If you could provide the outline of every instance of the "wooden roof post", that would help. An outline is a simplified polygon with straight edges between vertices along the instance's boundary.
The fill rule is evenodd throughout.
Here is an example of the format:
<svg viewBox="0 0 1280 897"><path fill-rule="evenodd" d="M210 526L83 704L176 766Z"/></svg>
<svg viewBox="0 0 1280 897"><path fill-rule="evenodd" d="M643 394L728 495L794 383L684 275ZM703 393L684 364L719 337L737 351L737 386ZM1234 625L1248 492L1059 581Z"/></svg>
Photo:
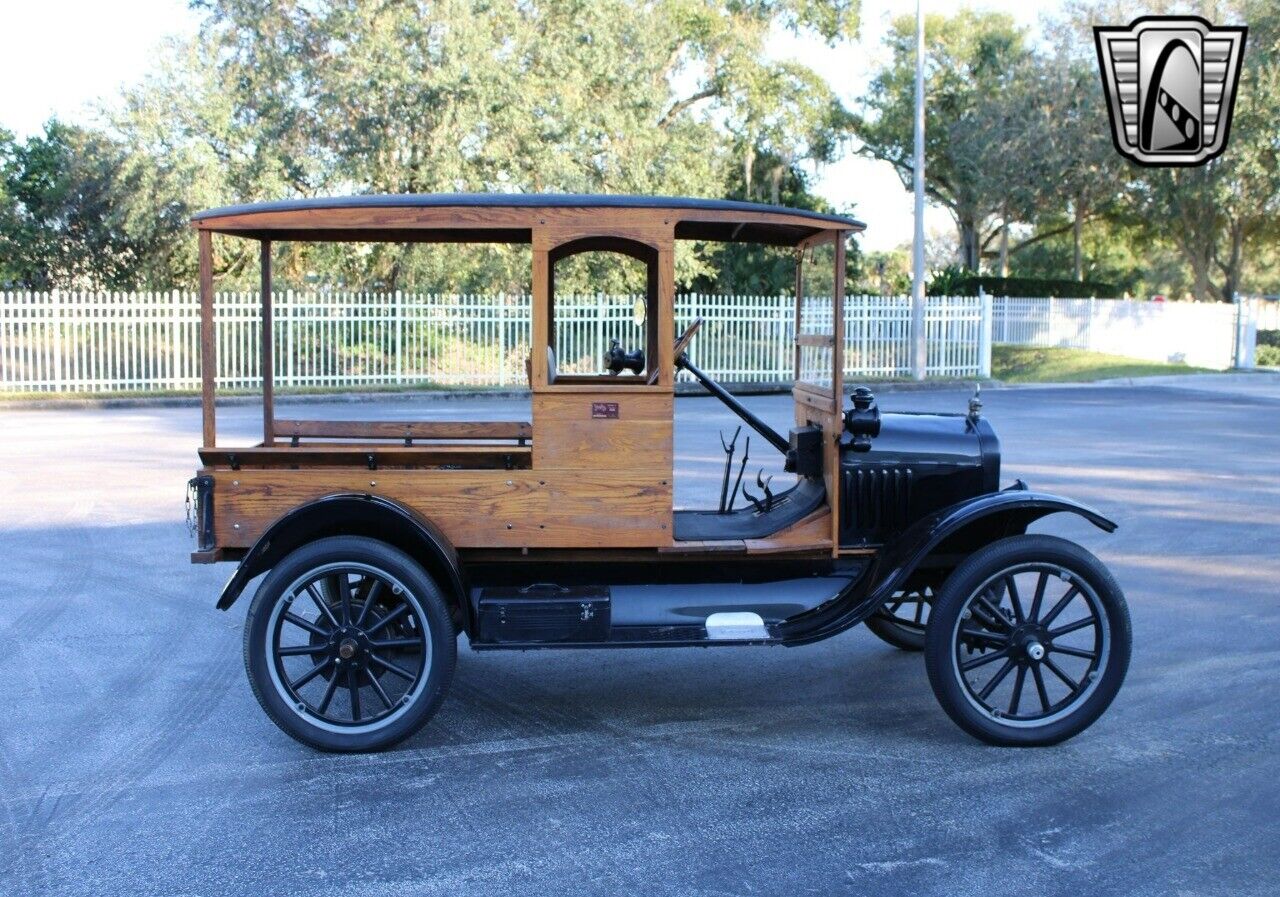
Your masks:
<svg viewBox="0 0 1280 897"><path fill-rule="evenodd" d="M838 230L835 235L834 248L833 329L833 366L832 385L835 402L835 412L838 416L843 411L843 378L845 339L845 284L846 252L845 242L846 232Z"/></svg>
<svg viewBox="0 0 1280 897"><path fill-rule="evenodd" d="M545 229L535 228L532 235L532 276L531 319L532 341L530 367L531 388L536 389L548 384L548 348L554 344L550 321L552 296L551 269L549 258L549 240Z"/></svg>
<svg viewBox="0 0 1280 897"><path fill-rule="evenodd" d="M659 373L658 384L674 389L674 343L676 338L675 325L675 257L673 237L664 235L658 254L657 265L658 270L657 297L658 315L656 323Z"/></svg>
<svg viewBox="0 0 1280 897"><path fill-rule="evenodd" d="M263 437L263 444L269 446L274 444L274 365L272 297L272 241L263 239L261 243L260 265L262 314L261 333L261 366L264 432Z"/></svg>
<svg viewBox="0 0 1280 897"><path fill-rule="evenodd" d="M210 448L216 446L215 396L216 358L214 323L214 305L212 259L212 235L209 230L200 229L198 233L200 308L201 320L200 330L203 434L203 445Z"/></svg>
<svg viewBox="0 0 1280 897"><path fill-rule="evenodd" d="M804 279L803 275L804 249L800 248L795 251L795 318L793 335L794 347L794 373L793 380L799 383L801 372L801 356L802 350L799 340L801 332Z"/></svg>
<svg viewBox="0 0 1280 897"><path fill-rule="evenodd" d="M832 388L834 407L832 420L837 432L833 435L838 439L842 432L844 347L845 343L845 285L846 231L836 231L834 235L834 260L833 309ZM840 540L840 501L831 500L832 556L839 556ZM840 478L840 453L837 449L830 454L832 467L829 483L833 496L838 493Z"/></svg>

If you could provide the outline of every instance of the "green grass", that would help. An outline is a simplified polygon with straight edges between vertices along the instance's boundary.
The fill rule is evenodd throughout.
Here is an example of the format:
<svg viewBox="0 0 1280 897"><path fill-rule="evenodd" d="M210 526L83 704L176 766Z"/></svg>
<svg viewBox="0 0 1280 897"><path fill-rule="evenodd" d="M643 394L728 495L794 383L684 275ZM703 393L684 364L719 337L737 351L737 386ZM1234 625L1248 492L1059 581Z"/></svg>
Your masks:
<svg viewBox="0 0 1280 897"><path fill-rule="evenodd" d="M1085 382L1103 379L1211 372L1208 369L1181 364L1154 362L1083 350L1063 348L1048 348L997 344L992 349L992 378L1007 383Z"/></svg>

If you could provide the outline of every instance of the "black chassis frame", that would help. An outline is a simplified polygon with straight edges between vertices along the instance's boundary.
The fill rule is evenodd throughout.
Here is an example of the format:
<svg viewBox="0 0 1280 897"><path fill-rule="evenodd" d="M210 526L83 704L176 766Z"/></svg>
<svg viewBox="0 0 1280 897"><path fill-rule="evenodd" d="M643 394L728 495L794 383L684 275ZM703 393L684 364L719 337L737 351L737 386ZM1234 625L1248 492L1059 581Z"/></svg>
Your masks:
<svg viewBox="0 0 1280 897"><path fill-rule="evenodd" d="M360 493L333 494L295 508L275 522L245 555L223 590L216 607L229 610L251 580L270 569L294 549L320 538L342 535L368 536L387 542L415 557L441 586L455 612L455 624L468 635L474 647L494 648L565 647L615 647L768 644L798 646L832 637L862 622L916 577L953 567L966 555L1001 538L1024 533L1031 523L1053 513L1074 513L1110 534L1118 525L1086 505L1059 496L1031 491L1020 481L1005 490L977 496L923 517L873 555L846 559L823 558L768 561L722 556L718 559L733 571L735 582L770 580L828 572L840 567L853 574L849 584L833 600L771 626L768 638L737 641L674 638L508 645L476 644L479 623L470 595L469 580L511 581L524 564L495 564L470 570L439 530L415 512L383 497ZM636 562L626 565L610 561L611 576L638 583L709 582L705 564L672 565ZM590 578L591 564L586 562L576 578ZM685 566L688 573L671 572ZM658 567L667 571L655 577Z"/></svg>

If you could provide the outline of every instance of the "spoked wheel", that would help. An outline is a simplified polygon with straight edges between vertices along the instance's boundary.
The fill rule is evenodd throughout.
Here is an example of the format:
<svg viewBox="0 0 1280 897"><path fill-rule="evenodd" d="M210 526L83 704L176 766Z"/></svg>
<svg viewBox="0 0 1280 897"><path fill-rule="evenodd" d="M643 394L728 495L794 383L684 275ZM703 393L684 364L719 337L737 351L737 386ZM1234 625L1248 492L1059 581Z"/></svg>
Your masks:
<svg viewBox="0 0 1280 897"><path fill-rule="evenodd" d="M925 635L935 591L931 587L925 586L896 593L891 600L865 621L868 629L885 642L902 650L913 651L923 650L925 643Z"/></svg>
<svg viewBox="0 0 1280 897"><path fill-rule="evenodd" d="M1082 547L1055 537L1032 535L1004 539L980 550L959 566L941 589L926 635L926 664L932 687L942 706L957 724L983 741L1003 745L1045 745L1062 741L1090 726L1114 699L1127 670L1131 646L1129 615L1121 590L1104 566Z"/></svg>
<svg viewBox="0 0 1280 897"><path fill-rule="evenodd" d="M264 580L250 609L245 635L246 664L255 695L273 721L297 740L325 750L372 750L388 746L412 734L434 714L451 676L457 648L451 618L437 587L417 563L398 550L370 538L340 537L321 540L291 554Z"/></svg>

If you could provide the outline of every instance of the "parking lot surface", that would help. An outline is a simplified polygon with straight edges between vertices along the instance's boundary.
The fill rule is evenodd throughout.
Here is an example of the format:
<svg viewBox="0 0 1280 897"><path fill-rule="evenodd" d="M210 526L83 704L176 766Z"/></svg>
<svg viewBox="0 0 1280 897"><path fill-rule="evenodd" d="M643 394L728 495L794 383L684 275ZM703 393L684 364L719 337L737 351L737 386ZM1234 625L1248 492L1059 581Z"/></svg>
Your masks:
<svg viewBox="0 0 1280 897"><path fill-rule="evenodd" d="M990 390L985 410L1004 443L1004 483L1018 478L1091 504L1121 524L1110 537L1075 519L1049 517L1035 528L1080 540L1113 567L1133 609L1134 653L1128 681L1109 712L1085 734L1057 748L1018 750L982 746L959 731L935 704L920 656L891 649L861 627L809 648L460 653L454 685L437 718L402 748L372 756L323 756L289 740L259 710L243 674L240 639L247 599L223 614L212 607L231 566L189 566L182 492L196 464L198 409L0 410L0 669L4 669L0 743L0 895L815 894L1274 895L1280 859L1280 395L1168 386ZM722 456L715 431L736 421L711 398L680 398L677 417L677 503L713 504ZM288 416L527 419L527 400L311 405ZM967 391L884 394L885 409L963 410ZM243 406L219 412L225 441L251 440L260 410ZM791 419L788 396L751 397L751 409L784 431Z"/></svg>

